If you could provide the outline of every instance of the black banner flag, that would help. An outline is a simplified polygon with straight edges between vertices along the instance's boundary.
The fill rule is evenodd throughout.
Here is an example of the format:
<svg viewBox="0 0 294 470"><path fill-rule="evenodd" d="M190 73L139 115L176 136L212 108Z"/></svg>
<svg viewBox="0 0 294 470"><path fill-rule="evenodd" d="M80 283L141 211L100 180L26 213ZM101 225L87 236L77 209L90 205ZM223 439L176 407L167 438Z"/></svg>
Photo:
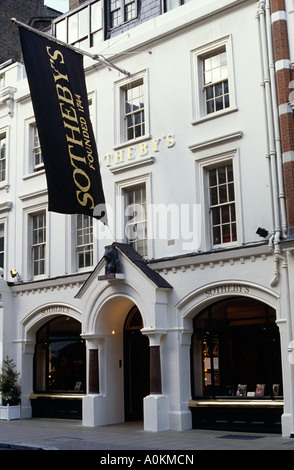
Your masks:
<svg viewBox="0 0 294 470"><path fill-rule="evenodd" d="M23 27L19 25L19 31L25 65L44 163L48 189L48 210L55 212L67 214L85 214L100 219L103 215L106 222L106 214L101 212L101 207L106 206L100 172L97 149L89 113L88 101L82 55Z"/></svg>

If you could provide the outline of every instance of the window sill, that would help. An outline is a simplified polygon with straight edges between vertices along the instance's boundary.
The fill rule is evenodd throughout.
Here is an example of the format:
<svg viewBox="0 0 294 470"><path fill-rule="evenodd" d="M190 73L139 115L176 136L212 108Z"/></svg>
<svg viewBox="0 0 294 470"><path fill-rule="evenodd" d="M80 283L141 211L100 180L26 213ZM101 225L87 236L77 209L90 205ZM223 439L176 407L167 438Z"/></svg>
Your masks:
<svg viewBox="0 0 294 470"><path fill-rule="evenodd" d="M125 148L132 147L130 146L136 145L142 142L151 140L152 138L150 134L146 134L146 135L138 137L139 138L128 140L129 141L122 142L114 146L113 149L114 151L119 150Z"/></svg>
<svg viewBox="0 0 294 470"><path fill-rule="evenodd" d="M214 245L212 246L212 250L216 250L214 251L220 250L224 250L228 248L228 249L238 247L236 246L241 246L236 242L226 242L228 243L217 244L219 245Z"/></svg>
<svg viewBox="0 0 294 470"><path fill-rule="evenodd" d="M23 175L23 180L28 180L37 176L45 174L45 169L42 168L42 169L36 171L28 174L24 176Z"/></svg>
<svg viewBox="0 0 294 470"><path fill-rule="evenodd" d="M203 116L196 119L191 122L192 126L197 125L212 120L216 118L224 116L232 113L238 111L238 108L236 107L232 107L230 108Z"/></svg>
<svg viewBox="0 0 294 470"><path fill-rule="evenodd" d="M0 190L4 190L5 188L6 192L9 192L9 185L5 180L1 182L0 185Z"/></svg>

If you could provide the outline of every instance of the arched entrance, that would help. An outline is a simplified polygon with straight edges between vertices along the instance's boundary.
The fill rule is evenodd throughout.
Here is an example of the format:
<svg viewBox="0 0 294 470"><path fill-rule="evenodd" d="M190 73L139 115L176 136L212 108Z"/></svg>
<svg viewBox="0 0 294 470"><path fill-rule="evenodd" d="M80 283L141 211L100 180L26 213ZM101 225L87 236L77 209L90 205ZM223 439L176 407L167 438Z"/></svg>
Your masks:
<svg viewBox="0 0 294 470"><path fill-rule="evenodd" d="M279 331L275 321L276 317L275 310L262 302L240 296L220 301L210 305L200 312L193 320L193 332L191 354L191 373L192 397L198 405L192 412L194 427L217 427L255 430L259 428L271 430L280 430L280 422L282 411L280 404L283 394L280 340ZM207 406L201 406L205 401Z"/></svg>
<svg viewBox="0 0 294 470"><path fill-rule="evenodd" d="M34 393L32 396L32 413L34 417L69 418L74 418L81 419L81 398L77 396L86 393L86 353L84 340L80 337L81 331L81 326L80 322L68 316L57 316L46 323L36 332L36 341L34 359Z"/></svg>
<svg viewBox="0 0 294 470"><path fill-rule="evenodd" d="M137 307L135 305L129 312L126 319L124 327L124 378L125 400L125 421L143 420L143 398L149 394L150 386L149 341L147 337L142 334L140 330L144 327L141 315Z"/></svg>

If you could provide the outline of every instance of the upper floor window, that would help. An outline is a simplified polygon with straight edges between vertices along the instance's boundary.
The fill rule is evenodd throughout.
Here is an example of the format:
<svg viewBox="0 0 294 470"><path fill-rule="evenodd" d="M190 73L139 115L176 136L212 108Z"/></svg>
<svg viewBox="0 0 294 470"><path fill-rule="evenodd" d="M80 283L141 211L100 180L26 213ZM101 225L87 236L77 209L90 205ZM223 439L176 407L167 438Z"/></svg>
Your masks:
<svg viewBox="0 0 294 470"><path fill-rule="evenodd" d="M237 238L236 220L235 199L233 168L232 163L225 165L210 169L208 173L209 179L210 212L211 218L211 226L213 242L213 245L220 245L226 243L236 242Z"/></svg>
<svg viewBox="0 0 294 470"><path fill-rule="evenodd" d="M110 0L110 7L109 5L110 13L109 11L110 17L110 28L114 28L125 22L126 22L137 17L137 0Z"/></svg>
<svg viewBox="0 0 294 470"><path fill-rule="evenodd" d="M235 97L231 39L229 36L218 41L200 48L193 52L195 70L194 81L194 107L195 121L216 117L228 112L236 110L236 102Z"/></svg>
<svg viewBox="0 0 294 470"><path fill-rule="evenodd" d="M0 135L0 182L1 182L5 181L6 177L6 135L4 134L2 135Z"/></svg>
<svg viewBox="0 0 294 470"><path fill-rule="evenodd" d="M143 256L147 255L147 218L146 195L146 186L145 183L139 185L124 189L125 201L125 232L128 244L130 244L137 252Z"/></svg>
<svg viewBox="0 0 294 470"><path fill-rule="evenodd" d="M163 0L163 4L164 12L166 12L174 9L181 5L188 3L188 2L192 0Z"/></svg>
<svg viewBox="0 0 294 470"><path fill-rule="evenodd" d="M230 106L228 78L227 59L226 51L219 51L219 52L211 54L207 57L203 59L203 81L205 96L207 114L213 113L229 107Z"/></svg>
<svg viewBox="0 0 294 470"><path fill-rule="evenodd" d="M40 142L38 132L36 125L33 125L31 131L33 132L31 133L32 139L32 153L33 167L34 171L38 171L44 167L43 162L43 158L41 150Z"/></svg>
<svg viewBox="0 0 294 470"><path fill-rule="evenodd" d="M148 137L149 129L149 113L147 104L148 102L148 82L147 71L139 73L130 83L130 79L124 79L118 83L116 96L116 118L115 135L116 145L117 145L137 139Z"/></svg>
<svg viewBox="0 0 294 470"><path fill-rule="evenodd" d="M45 274L46 250L46 215L45 211L40 213L31 215L32 247L32 265L33 277Z"/></svg>
<svg viewBox="0 0 294 470"><path fill-rule="evenodd" d="M77 265L79 269L91 266L93 265L93 222L91 217L83 214L77 214L77 230L76 237L77 261Z"/></svg>
<svg viewBox="0 0 294 470"><path fill-rule="evenodd" d="M4 224L0 224L0 268L4 268Z"/></svg>
<svg viewBox="0 0 294 470"><path fill-rule="evenodd" d="M101 0L89 4L60 19L55 21L55 34L56 38L80 48L89 48L94 46L99 32L102 28L102 17Z"/></svg>
<svg viewBox="0 0 294 470"><path fill-rule="evenodd" d="M126 140L131 140L144 135L145 133L145 124L144 101L144 92L143 81L139 81L139 82L131 85L126 89L124 93L125 99L125 120Z"/></svg>

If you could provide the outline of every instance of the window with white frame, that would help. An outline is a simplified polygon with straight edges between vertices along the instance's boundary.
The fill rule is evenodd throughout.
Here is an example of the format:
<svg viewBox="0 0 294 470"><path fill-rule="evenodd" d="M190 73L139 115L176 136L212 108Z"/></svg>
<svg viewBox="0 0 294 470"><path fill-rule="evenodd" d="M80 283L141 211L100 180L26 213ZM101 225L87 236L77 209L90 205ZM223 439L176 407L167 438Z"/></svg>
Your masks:
<svg viewBox="0 0 294 470"><path fill-rule="evenodd" d="M55 34L56 38L80 48L86 48L93 47L97 42L99 32L102 28L102 1L100 0L86 5L79 9L74 11L66 16L59 19L55 20Z"/></svg>
<svg viewBox="0 0 294 470"><path fill-rule="evenodd" d="M4 230L4 223L1 223L0 226L0 268L4 268L4 249L5 245Z"/></svg>
<svg viewBox="0 0 294 470"><path fill-rule="evenodd" d="M116 197L115 218L116 225L115 234L116 239L129 244L142 256L153 258L153 241L155 237L153 233L153 223L151 189L151 174L148 172L133 178L128 178L117 182L115 186Z"/></svg>
<svg viewBox="0 0 294 470"><path fill-rule="evenodd" d="M224 113L232 111L236 109L236 105L233 74L231 37L227 37L223 39L202 47L193 52L195 70L194 97L195 108L194 112L196 121L200 119L216 117Z"/></svg>
<svg viewBox="0 0 294 470"><path fill-rule="evenodd" d="M120 25L137 17L137 0L109 0L109 22L110 28L114 28Z"/></svg>
<svg viewBox="0 0 294 470"><path fill-rule="evenodd" d="M147 104L148 103L147 90L147 75L146 71L138 73L132 80L128 79L125 79L119 82L116 88L117 92L117 110L116 117L117 121L116 130L116 143L119 144L148 137L149 129L149 116Z"/></svg>
<svg viewBox="0 0 294 470"><path fill-rule="evenodd" d="M44 168L43 158L40 143L38 132L36 125L34 124L35 125L31 125L31 138L32 158L32 166L34 171L39 171L39 170Z"/></svg>
<svg viewBox="0 0 294 470"><path fill-rule="evenodd" d="M205 98L206 108L206 113L210 114L230 107L229 90L228 78L227 57L227 52L224 50L211 54L203 59L203 81Z"/></svg>
<svg viewBox="0 0 294 470"><path fill-rule="evenodd" d="M163 0L163 11L166 12L174 9L182 5L187 3L192 0Z"/></svg>
<svg viewBox="0 0 294 470"><path fill-rule="evenodd" d="M135 82L125 89L124 93L125 105L124 110L125 108L125 122L126 140L132 140L145 135L145 123L144 100L144 91L143 80L138 81L140 82Z"/></svg>
<svg viewBox="0 0 294 470"><path fill-rule="evenodd" d="M147 256L147 217L146 194L146 184L143 183L124 189L125 209L125 230L126 240L137 252L143 256Z"/></svg>
<svg viewBox="0 0 294 470"><path fill-rule="evenodd" d="M0 135L0 182L1 182L5 181L6 177L6 136L7 135L4 134Z"/></svg>
<svg viewBox="0 0 294 470"><path fill-rule="evenodd" d="M125 232L128 244L132 246L140 255L145 256L147 255L147 218L146 195L146 186L144 183L124 190L125 198Z"/></svg>
<svg viewBox="0 0 294 470"><path fill-rule="evenodd" d="M46 263L46 213L47 212L43 211L36 214L31 214L30 218L31 236L32 262L32 272L34 277L46 274L45 273Z"/></svg>
<svg viewBox="0 0 294 470"><path fill-rule="evenodd" d="M236 218L235 193L233 167L232 162L229 162L216 167L208 169L209 204L209 208L211 223L212 240L213 246L237 242L237 227Z"/></svg>
<svg viewBox="0 0 294 470"><path fill-rule="evenodd" d="M89 267L93 265L93 221L91 217L83 214L78 214L76 224L76 239L77 261L77 265L78 269Z"/></svg>

